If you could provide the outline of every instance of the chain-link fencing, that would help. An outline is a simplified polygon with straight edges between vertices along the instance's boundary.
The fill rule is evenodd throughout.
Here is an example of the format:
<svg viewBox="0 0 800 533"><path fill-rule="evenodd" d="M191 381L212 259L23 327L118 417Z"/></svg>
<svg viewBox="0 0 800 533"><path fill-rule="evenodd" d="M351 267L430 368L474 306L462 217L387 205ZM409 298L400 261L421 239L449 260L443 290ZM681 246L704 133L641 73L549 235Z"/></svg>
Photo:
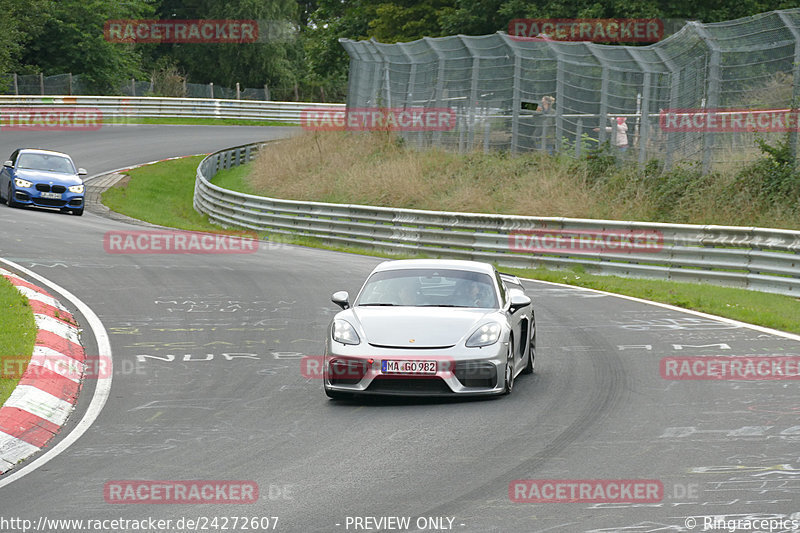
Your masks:
<svg viewBox="0 0 800 533"><path fill-rule="evenodd" d="M167 96L191 98L208 98L269 101L274 99L287 100L296 100L298 96L297 87L273 87L265 86L261 88L241 88L237 82L236 87L228 88L213 84L183 83L165 95L155 89L153 80L139 81L131 79L119 87L116 96ZM46 76L42 74L24 75L6 74L0 76L0 94L11 95L27 95L96 96L96 91L89 90L81 75L65 74Z"/></svg>
<svg viewBox="0 0 800 533"><path fill-rule="evenodd" d="M402 132L407 140L420 146L440 146L461 151L498 149L513 152L543 150L580 155L605 144L642 164L657 158L668 168L677 161L696 161L706 172L720 164L752 160L761 155L754 140L760 134L767 142L793 129L790 142L796 147L796 115L793 128L774 118L779 110L790 110L800 97L800 9L780 10L723 23L688 22L680 31L657 43L646 46L621 46L511 36L502 32L492 35L425 38L409 43L385 44L374 41L339 40L350 56L347 104L349 108L390 107L454 108L457 118L455 127L447 131ZM755 110L772 110L766 125L746 113Z"/></svg>

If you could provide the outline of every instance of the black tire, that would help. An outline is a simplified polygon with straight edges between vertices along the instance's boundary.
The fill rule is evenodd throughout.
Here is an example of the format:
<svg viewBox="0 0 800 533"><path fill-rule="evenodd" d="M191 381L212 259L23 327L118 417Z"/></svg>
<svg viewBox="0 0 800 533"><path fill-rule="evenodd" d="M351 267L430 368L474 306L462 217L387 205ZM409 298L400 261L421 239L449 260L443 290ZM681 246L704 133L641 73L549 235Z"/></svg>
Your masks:
<svg viewBox="0 0 800 533"><path fill-rule="evenodd" d="M536 336L535 321L531 326L533 333L530 338L529 351L529 357L526 365L522 372L524 374L533 374L534 372L535 361L536 347Z"/></svg>
<svg viewBox="0 0 800 533"><path fill-rule="evenodd" d="M80 216L83 214L84 210L83 206L82 208L76 209L72 209L71 211L73 215Z"/></svg>
<svg viewBox="0 0 800 533"><path fill-rule="evenodd" d="M17 207L19 204L13 200L13 195L12 186L10 182L9 183L7 191L7 195L6 202L9 207Z"/></svg>
<svg viewBox="0 0 800 533"><path fill-rule="evenodd" d="M514 342L512 336L509 341L509 348L504 373L504 384L503 395L509 395L513 391L514 381L514 370L513 366L514 350Z"/></svg>

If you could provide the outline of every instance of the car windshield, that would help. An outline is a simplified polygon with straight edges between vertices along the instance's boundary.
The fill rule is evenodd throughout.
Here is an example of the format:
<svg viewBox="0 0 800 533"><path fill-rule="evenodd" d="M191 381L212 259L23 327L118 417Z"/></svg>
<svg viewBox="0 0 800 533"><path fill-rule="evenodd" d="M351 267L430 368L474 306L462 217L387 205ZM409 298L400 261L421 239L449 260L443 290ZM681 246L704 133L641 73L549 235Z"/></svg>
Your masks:
<svg viewBox="0 0 800 533"><path fill-rule="evenodd" d="M497 308L497 298L492 278L487 274L469 271L440 269L404 269L377 272L368 279L356 303L357 306L401 306Z"/></svg>
<svg viewBox="0 0 800 533"><path fill-rule="evenodd" d="M49 154L28 153L24 153L19 156L17 163L17 168L45 171L49 171L74 174L75 170L73 164L68 158L61 156Z"/></svg>

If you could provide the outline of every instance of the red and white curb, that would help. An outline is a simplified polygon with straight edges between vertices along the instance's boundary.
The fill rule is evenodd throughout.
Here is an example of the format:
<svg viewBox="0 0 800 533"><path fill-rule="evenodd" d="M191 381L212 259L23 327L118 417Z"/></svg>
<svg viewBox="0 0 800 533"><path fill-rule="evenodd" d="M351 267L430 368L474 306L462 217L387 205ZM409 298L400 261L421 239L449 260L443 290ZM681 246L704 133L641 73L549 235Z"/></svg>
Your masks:
<svg viewBox="0 0 800 533"><path fill-rule="evenodd" d="M61 428L75 406L81 385L80 379L86 367L84 350L80 342L80 331L70 313L49 293L8 271L0 268L0 275L8 279L29 300L38 330L31 360L19 383L0 410L0 474L7 472L19 462L41 449Z"/></svg>

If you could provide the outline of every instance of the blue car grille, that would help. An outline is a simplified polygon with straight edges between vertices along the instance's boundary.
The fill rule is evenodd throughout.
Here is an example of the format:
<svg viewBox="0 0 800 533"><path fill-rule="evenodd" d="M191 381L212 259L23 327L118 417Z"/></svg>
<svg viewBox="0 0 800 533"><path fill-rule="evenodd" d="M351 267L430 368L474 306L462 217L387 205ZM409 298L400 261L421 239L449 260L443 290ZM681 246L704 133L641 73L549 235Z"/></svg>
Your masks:
<svg viewBox="0 0 800 533"><path fill-rule="evenodd" d="M53 185L52 187L48 184L41 183L37 183L35 186L36 190L42 192L46 192L63 193L67 190L65 186L61 185Z"/></svg>

